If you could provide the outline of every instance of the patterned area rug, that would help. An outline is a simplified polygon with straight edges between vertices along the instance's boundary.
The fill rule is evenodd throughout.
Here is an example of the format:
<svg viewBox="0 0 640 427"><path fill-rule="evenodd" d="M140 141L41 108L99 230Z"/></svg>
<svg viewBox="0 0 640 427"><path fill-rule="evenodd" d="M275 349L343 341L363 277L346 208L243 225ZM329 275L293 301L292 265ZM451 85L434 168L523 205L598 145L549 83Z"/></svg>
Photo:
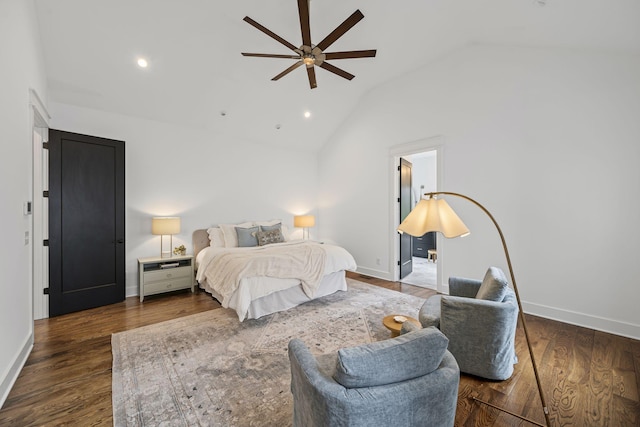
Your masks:
<svg viewBox="0 0 640 427"><path fill-rule="evenodd" d="M290 390L290 368L287 352L288 341L295 337L302 339L316 354L334 352L341 348L389 338L391 333L382 324L383 316L390 314L403 314L416 317L423 299L348 279L348 291L336 293L285 311L254 320L239 322L235 311L222 308L112 335L113 367L113 414L115 426L289 426L292 422L292 396Z"/></svg>

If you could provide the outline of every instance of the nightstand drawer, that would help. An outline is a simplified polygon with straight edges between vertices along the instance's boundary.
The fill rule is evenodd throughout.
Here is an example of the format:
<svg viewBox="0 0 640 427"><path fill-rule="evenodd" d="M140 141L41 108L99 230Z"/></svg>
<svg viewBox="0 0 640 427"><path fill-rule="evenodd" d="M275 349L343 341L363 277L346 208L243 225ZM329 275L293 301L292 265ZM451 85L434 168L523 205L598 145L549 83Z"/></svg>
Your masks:
<svg viewBox="0 0 640 427"><path fill-rule="evenodd" d="M144 294L149 295L166 292L174 290L184 289L192 287L192 281L190 277L185 277L168 280L164 280L152 283L148 283L148 282L144 284Z"/></svg>
<svg viewBox="0 0 640 427"><path fill-rule="evenodd" d="M189 255L175 256L168 258L156 257L138 258L139 282L139 293L141 303L146 295L158 294L175 290L190 288L193 293L195 289L193 256Z"/></svg>
<svg viewBox="0 0 640 427"><path fill-rule="evenodd" d="M145 285L153 282L169 280L176 280L181 278L190 277L192 271L191 267L180 267L176 268L146 272L144 274L144 279Z"/></svg>

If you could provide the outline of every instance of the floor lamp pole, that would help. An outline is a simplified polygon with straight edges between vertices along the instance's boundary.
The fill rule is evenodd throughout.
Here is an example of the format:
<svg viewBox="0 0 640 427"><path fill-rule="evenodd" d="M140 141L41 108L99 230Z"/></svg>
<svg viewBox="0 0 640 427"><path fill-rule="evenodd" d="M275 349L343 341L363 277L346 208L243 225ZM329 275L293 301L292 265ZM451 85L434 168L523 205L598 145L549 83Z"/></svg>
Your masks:
<svg viewBox="0 0 640 427"><path fill-rule="evenodd" d="M519 309L519 315L523 329L532 364L535 378L545 417L546 423L546 427L550 427L549 411L545 400L533 351L530 342L523 310L516 282L514 275L510 257L504 236L501 229L493 216L485 207L475 200L462 194L450 192L433 192L431 193L426 193L425 196L432 196L440 194L454 196L462 198L474 204L487 214L495 226L499 234L503 247L508 266L512 284L516 297ZM544 425L514 413L482 400L474 397L473 399L499 410L510 414L531 423L544 427Z"/></svg>

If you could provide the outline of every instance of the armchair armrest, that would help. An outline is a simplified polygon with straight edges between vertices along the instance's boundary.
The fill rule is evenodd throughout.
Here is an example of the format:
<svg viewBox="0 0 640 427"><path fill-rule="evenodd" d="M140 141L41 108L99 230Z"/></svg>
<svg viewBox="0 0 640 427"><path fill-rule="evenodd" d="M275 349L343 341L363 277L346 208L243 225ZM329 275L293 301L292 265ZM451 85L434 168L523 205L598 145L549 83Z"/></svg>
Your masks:
<svg viewBox="0 0 640 427"><path fill-rule="evenodd" d="M448 282L449 284L449 294L453 296L465 297L470 298L475 298L480 287L482 282L478 280L466 278L458 277L450 277Z"/></svg>

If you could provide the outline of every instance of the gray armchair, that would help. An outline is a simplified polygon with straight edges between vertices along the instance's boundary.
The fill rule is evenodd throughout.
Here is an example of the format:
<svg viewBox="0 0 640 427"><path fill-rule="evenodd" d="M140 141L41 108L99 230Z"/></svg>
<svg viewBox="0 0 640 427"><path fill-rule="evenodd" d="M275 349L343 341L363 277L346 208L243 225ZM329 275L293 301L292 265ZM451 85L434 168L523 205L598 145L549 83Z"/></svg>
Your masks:
<svg viewBox="0 0 640 427"><path fill-rule="evenodd" d="M339 350L337 354L314 356L300 339L292 339L289 344L289 354L292 376L291 389L293 396L293 427L348 426L352 427L387 426L422 426L445 427L454 425L459 379L459 368L454 358L447 350L448 339L435 328L426 328L391 339Z"/></svg>
<svg viewBox="0 0 640 427"><path fill-rule="evenodd" d="M449 340L448 350L454 355L462 372L493 380L506 380L513 374L513 366L517 361L514 342L518 315L518 306L514 291L510 288L503 272L495 267L490 267L482 281L455 277L449 279L449 295L436 295L426 300L419 313L419 320L423 327L435 326L439 328ZM417 329L407 322L403 325L402 334Z"/></svg>

